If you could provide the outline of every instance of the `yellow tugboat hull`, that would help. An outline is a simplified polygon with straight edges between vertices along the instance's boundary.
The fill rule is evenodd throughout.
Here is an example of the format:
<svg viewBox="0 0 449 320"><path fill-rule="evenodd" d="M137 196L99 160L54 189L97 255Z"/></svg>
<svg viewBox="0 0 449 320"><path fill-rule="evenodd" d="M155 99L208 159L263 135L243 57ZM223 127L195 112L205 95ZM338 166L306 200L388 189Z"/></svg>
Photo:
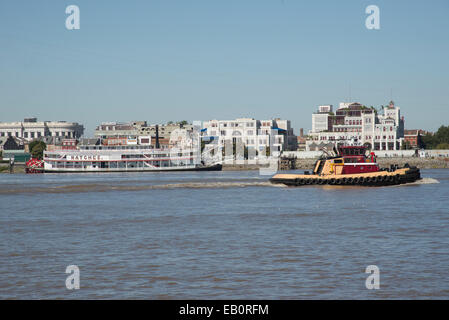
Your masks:
<svg viewBox="0 0 449 320"><path fill-rule="evenodd" d="M367 173L347 174L332 174L326 175L308 174L277 174L270 179L271 183L283 184L291 186L312 185L349 185L372 186L376 186L395 185L413 182L420 179L420 170L415 167L408 167L406 168L400 168L393 171L380 171Z"/></svg>

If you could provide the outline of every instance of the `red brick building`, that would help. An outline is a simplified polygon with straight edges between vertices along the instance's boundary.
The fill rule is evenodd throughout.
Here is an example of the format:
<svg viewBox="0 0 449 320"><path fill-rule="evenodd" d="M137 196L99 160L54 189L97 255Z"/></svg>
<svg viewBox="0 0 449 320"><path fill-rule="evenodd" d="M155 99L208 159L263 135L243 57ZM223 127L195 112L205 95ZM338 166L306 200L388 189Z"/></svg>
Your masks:
<svg viewBox="0 0 449 320"><path fill-rule="evenodd" d="M421 136L427 134L427 132L423 130L419 129L414 129L410 130L404 130L404 142L409 146L412 148L422 148L423 146Z"/></svg>

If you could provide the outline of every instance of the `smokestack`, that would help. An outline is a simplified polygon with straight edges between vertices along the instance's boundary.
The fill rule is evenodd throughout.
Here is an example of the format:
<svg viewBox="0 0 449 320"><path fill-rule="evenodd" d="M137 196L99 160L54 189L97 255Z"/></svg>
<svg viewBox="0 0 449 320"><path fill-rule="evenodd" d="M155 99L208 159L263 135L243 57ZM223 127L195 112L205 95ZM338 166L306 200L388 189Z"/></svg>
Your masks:
<svg viewBox="0 0 449 320"><path fill-rule="evenodd" d="M302 127L301 129L300 127L300 137L303 137L304 132Z"/></svg>
<svg viewBox="0 0 449 320"><path fill-rule="evenodd" d="M160 148L159 137L159 128L157 124L156 127L156 149L159 149Z"/></svg>

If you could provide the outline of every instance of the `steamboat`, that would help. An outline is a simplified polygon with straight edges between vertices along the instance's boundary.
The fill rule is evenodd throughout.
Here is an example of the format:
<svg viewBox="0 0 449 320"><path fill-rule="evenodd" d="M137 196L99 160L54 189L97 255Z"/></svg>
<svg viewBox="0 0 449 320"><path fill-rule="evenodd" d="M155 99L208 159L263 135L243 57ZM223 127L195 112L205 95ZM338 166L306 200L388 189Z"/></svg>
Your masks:
<svg viewBox="0 0 449 320"><path fill-rule="evenodd" d="M192 142L189 147L173 147L161 146L159 142L158 127L156 125L156 139L155 144L151 144L151 137L134 138L118 137L103 140L98 144L76 145L77 141L73 139L65 139L61 149L43 152L43 160L31 159L26 166L27 173L54 172L136 172L185 171L218 171L222 169L222 165L216 162L206 161L202 158L199 145Z"/></svg>
<svg viewBox="0 0 449 320"><path fill-rule="evenodd" d="M400 169L397 165L393 165L389 168L380 168L374 152L370 152L363 146L342 146L334 150L332 154L327 153L317 160L312 173L305 171L304 174L277 174L270 179L271 182L277 184L284 184L290 186L313 185L349 185L372 186L378 186L395 185L413 182L420 179L420 170L407 164Z"/></svg>
<svg viewBox="0 0 449 320"><path fill-rule="evenodd" d="M117 147L103 146L92 146L82 148L75 150L61 150L44 152L43 166L43 172L130 172L153 171L217 171L222 169L222 164L207 164L201 160L201 155L193 149L153 149L148 146L121 146L117 151Z"/></svg>

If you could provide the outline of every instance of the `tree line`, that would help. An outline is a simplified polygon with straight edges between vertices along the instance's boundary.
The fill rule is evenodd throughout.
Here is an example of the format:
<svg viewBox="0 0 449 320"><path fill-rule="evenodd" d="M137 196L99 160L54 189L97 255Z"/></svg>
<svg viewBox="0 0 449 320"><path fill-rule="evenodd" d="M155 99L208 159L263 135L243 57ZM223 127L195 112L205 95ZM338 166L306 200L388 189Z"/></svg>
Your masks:
<svg viewBox="0 0 449 320"><path fill-rule="evenodd" d="M421 142L425 149L449 149L449 125L447 126L442 125L434 134L428 134L421 136Z"/></svg>

